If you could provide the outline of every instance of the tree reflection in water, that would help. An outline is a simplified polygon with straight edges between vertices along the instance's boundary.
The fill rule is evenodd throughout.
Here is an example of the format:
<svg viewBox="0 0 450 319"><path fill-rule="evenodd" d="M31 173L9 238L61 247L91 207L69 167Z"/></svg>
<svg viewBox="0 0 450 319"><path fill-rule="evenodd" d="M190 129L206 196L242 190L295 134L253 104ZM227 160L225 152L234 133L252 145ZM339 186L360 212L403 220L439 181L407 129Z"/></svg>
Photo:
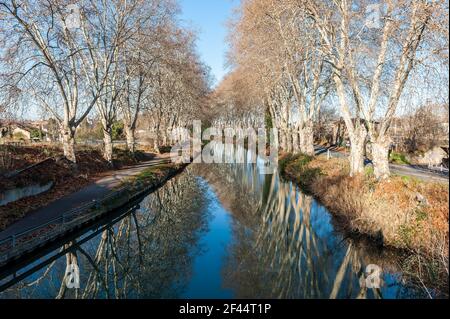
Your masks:
<svg viewBox="0 0 450 319"><path fill-rule="evenodd" d="M226 287L234 290L236 298L381 298L386 291L391 299L406 293L393 274L384 274L388 281L382 289L366 289L361 286L360 281L365 279L364 272L368 264L376 264L387 270L392 269L393 265L378 253L368 254L363 246L350 240L346 240L335 231L329 213L311 197L304 194L291 184L280 181L278 174L270 175L259 175L257 165L248 164L234 165L222 165L209 166L198 171L216 191L222 204L229 210L233 218L233 231L234 241L230 248L223 276Z"/></svg>
<svg viewBox="0 0 450 319"><path fill-rule="evenodd" d="M199 259L209 267L218 267L223 272L210 272L214 275L203 274L202 280L222 283L222 289L232 292L234 298L401 298L422 297L399 276L396 255L366 246L359 241L347 238L337 231L329 213L311 197L304 194L291 184L282 182L277 174L261 175L258 169L259 164L193 164L183 174L169 182L161 189L143 200L138 210L131 211L123 218L102 229L99 235L84 243L82 238L65 245L60 250L72 248L70 252L28 278L1 293L0 297L17 298L176 298L182 295L190 284L201 285L195 288L202 289L204 282L193 281L194 259L205 249L223 249L222 240L225 241L225 254L221 251L213 251L214 255L227 256L217 264L212 265L213 261ZM385 284L380 289L366 289L359 284L369 263L383 267ZM232 238L223 239L220 230L214 234L214 227L208 228L212 215L217 213L218 204L231 214L231 222L219 227L226 227ZM81 277L81 289L67 289L63 276L69 263L79 264ZM204 237L220 244L201 247Z"/></svg>
<svg viewBox="0 0 450 319"><path fill-rule="evenodd" d="M176 298L185 287L190 277L192 259L199 250L197 243L199 236L206 230L208 218L205 207L209 200L203 196L205 187L201 181L188 171L167 183L164 187L144 200L137 211L132 211L118 223L106 228L99 236L80 246L75 242L68 243L64 248L73 247L72 251L32 276L0 294L1 298L79 298L83 299L96 298ZM80 289L67 289L65 271L69 263L79 264L80 272Z"/></svg>

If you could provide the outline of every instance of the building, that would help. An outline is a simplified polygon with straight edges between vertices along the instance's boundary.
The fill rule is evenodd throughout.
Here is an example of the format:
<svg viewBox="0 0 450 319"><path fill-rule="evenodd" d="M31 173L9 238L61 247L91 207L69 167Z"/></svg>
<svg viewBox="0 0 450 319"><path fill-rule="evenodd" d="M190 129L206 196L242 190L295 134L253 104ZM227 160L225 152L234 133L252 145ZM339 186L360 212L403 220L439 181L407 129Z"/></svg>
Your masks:
<svg viewBox="0 0 450 319"><path fill-rule="evenodd" d="M4 120L0 122L0 139L7 139L27 141L43 141L48 139L48 131L47 127L48 123L47 121L24 121Z"/></svg>

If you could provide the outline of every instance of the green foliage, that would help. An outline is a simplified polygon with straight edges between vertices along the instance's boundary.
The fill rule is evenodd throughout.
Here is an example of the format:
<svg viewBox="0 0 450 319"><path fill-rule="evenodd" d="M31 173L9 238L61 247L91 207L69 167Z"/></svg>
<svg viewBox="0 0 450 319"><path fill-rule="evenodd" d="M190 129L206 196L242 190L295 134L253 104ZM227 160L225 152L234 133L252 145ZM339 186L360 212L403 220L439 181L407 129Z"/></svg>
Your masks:
<svg viewBox="0 0 450 319"><path fill-rule="evenodd" d="M265 116L265 126L266 130L272 129L273 127L273 123L271 115L269 111L267 109Z"/></svg>
<svg viewBox="0 0 450 319"><path fill-rule="evenodd" d="M403 165L409 165L410 163L406 158L405 154L394 152L393 151L390 155L390 161L393 163Z"/></svg>
<svg viewBox="0 0 450 319"><path fill-rule="evenodd" d="M285 172L288 165L290 166L294 165L303 167L312 161L313 157L303 154L293 154L289 153L283 157L279 160L279 166L281 173Z"/></svg>
<svg viewBox="0 0 450 319"><path fill-rule="evenodd" d="M416 220L419 221L424 221L428 219L428 213L426 211L419 209L418 208L415 212L416 216Z"/></svg>
<svg viewBox="0 0 450 319"><path fill-rule="evenodd" d="M406 176L401 176L401 178L403 182L405 185L405 186L409 184L408 183L412 182L411 181L411 177L409 176L404 175Z"/></svg>
<svg viewBox="0 0 450 319"><path fill-rule="evenodd" d="M43 136L43 132L39 129L33 129L31 132L31 138L34 139L42 139Z"/></svg>
<svg viewBox="0 0 450 319"><path fill-rule="evenodd" d="M269 144L271 134L271 130L273 127L273 122L272 117L268 109L267 108L265 115L265 126L266 132L267 144Z"/></svg>
<svg viewBox="0 0 450 319"><path fill-rule="evenodd" d="M152 169L148 169L146 170L145 170L136 177L135 182L151 182L155 180L156 178L156 177Z"/></svg>
<svg viewBox="0 0 450 319"><path fill-rule="evenodd" d="M374 170L373 166L367 166L365 169L365 174L366 178L372 178L374 175Z"/></svg>
<svg viewBox="0 0 450 319"><path fill-rule="evenodd" d="M309 163L313 160L314 157L303 154L289 154L282 158L279 162L279 166L281 174L287 177L292 180L304 190L308 190L309 186L319 176L323 174L320 168L313 168L309 167Z"/></svg>
<svg viewBox="0 0 450 319"><path fill-rule="evenodd" d="M412 224L405 224L401 226L400 225L399 232L401 242L399 244L400 247L406 245L407 247L412 245L414 239L420 231L418 225Z"/></svg>
<svg viewBox="0 0 450 319"><path fill-rule="evenodd" d="M114 157L114 161L118 161L124 165L128 165L135 164L139 163L140 161L144 161L148 159L146 153L142 151L138 150L137 149L134 153L126 149L121 148L117 147L114 147L113 150Z"/></svg>
<svg viewBox="0 0 450 319"><path fill-rule="evenodd" d="M117 121L113 123L112 128L112 136L113 140L119 140L124 138L124 125L122 121Z"/></svg>

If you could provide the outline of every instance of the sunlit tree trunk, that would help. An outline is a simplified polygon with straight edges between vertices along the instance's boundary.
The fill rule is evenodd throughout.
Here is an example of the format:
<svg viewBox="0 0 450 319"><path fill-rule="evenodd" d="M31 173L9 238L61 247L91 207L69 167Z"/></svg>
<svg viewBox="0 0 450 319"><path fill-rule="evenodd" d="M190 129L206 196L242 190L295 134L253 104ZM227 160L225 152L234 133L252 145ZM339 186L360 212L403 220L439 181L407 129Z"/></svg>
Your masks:
<svg viewBox="0 0 450 319"><path fill-rule="evenodd" d="M374 174L377 179L385 179L390 176L389 159L389 148L391 143L389 138L382 136L377 139L371 144L372 148L372 156L374 168Z"/></svg>
<svg viewBox="0 0 450 319"><path fill-rule="evenodd" d="M103 155L104 159L112 166L113 164L113 146L112 129L111 124L104 121L102 121L103 129L103 147L104 145Z"/></svg>
<svg viewBox="0 0 450 319"><path fill-rule="evenodd" d="M62 140L64 156L70 161L74 163L76 163L75 147L75 131L69 127L62 129L62 133L63 141Z"/></svg>
<svg viewBox="0 0 450 319"><path fill-rule="evenodd" d="M125 132L127 145L127 149L132 153L133 153L137 150L136 149L135 128L127 125L125 125Z"/></svg>
<svg viewBox="0 0 450 319"><path fill-rule="evenodd" d="M313 123L311 122L307 122L301 130L300 135L300 151L304 154L311 156L315 156L314 145L314 138Z"/></svg>
<svg viewBox="0 0 450 319"><path fill-rule="evenodd" d="M350 135L350 141L351 145L350 154L349 161L350 159L350 175L355 176L364 173L364 152L366 143L367 133L364 129L360 128L360 129L356 130L356 133Z"/></svg>

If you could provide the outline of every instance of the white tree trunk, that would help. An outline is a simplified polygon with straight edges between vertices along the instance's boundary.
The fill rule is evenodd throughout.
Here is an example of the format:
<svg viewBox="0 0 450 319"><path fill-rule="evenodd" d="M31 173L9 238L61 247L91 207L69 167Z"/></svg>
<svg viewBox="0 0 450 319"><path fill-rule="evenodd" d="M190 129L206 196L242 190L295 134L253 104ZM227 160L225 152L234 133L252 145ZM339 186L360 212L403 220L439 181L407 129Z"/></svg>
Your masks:
<svg viewBox="0 0 450 319"><path fill-rule="evenodd" d="M75 146L75 132L71 129L67 127L68 128L63 128L62 132L63 142L63 149L64 155L67 159L75 164L76 163Z"/></svg>
<svg viewBox="0 0 450 319"><path fill-rule="evenodd" d="M364 129L360 129L358 133L350 137L351 147L350 156L349 161L350 159L350 175L355 176L364 173L364 152L366 141L367 134Z"/></svg>
<svg viewBox="0 0 450 319"><path fill-rule="evenodd" d="M160 154L159 143L159 129L158 127L155 131L155 134L153 142L154 142L154 147L153 147L156 153L159 154Z"/></svg>
<svg viewBox="0 0 450 319"><path fill-rule="evenodd" d="M379 136L376 140L372 145L372 156L374 168L374 174L377 179L385 179L389 178L390 174L389 163L389 153L390 139L385 136Z"/></svg>
<svg viewBox="0 0 450 319"><path fill-rule="evenodd" d="M168 144L168 136L167 129L165 129L163 135L163 146L167 146Z"/></svg>
<svg viewBox="0 0 450 319"><path fill-rule="evenodd" d="M281 139L281 149L284 151L288 151L287 140L287 134L285 129L283 127L280 131Z"/></svg>
<svg viewBox="0 0 450 319"><path fill-rule="evenodd" d="M126 125L125 126L125 131L127 144L127 148L130 152L135 153L136 148L135 133L135 129Z"/></svg>
<svg viewBox="0 0 450 319"><path fill-rule="evenodd" d="M300 136L300 149L302 153L310 156L314 156L315 155L314 144L314 134L313 127L312 123L308 123L301 129Z"/></svg>
<svg viewBox="0 0 450 319"><path fill-rule="evenodd" d="M104 151L103 156L106 161L111 165L113 164L113 150L112 133L111 128L109 128L103 130L104 136L103 140L104 144Z"/></svg>
<svg viewBox="0 0 450 319"><path fill-rule="evenodd" d="M293 136L292 131L290 128L287 132L286 136L287 140L287 149L289 153L290 153L294 152L293 141Z"/></svg>
<svg viewBox="0 0 450 319"><path fill-rule="evenodd" d="M299 135L297 131L295 129L295 132L293 134L293 151L295 154L299 153L300 150L299 145Z"/></svg>

